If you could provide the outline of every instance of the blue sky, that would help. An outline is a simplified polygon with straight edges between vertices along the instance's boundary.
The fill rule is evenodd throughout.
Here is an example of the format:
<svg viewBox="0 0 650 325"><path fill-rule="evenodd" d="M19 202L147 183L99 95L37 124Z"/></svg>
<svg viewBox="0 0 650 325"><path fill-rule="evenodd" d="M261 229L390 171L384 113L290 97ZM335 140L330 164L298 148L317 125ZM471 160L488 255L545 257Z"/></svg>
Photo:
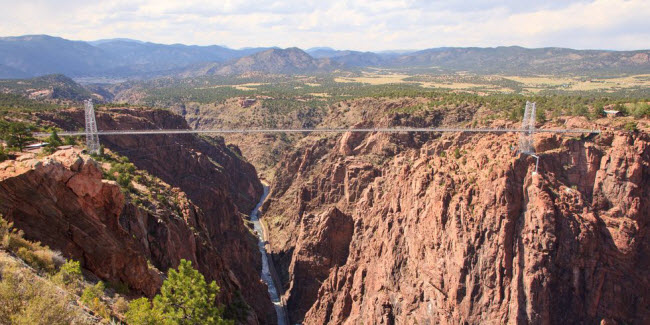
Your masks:
<svg viewBox="0 0 650 325"><path fill-rule="evenodd" d="M187 0L181 1L159 0L107 0L103 1L71 0L30 0L26 1L0 0L0 36L14 36L28 34L47 34L77 40L91 40L123 37L168 44L175 43L207 45L218 44L235 48L251 46L309 47L327 46L339 49L369 50L418 49L445 46L480 46L519 45L529 47L557 46L561 47L628 50L650 48L650 0L541 1L487 0L446 1L404 0L400 1L388 0L325 1L301 0L276 1L268 0Z"/></svg>

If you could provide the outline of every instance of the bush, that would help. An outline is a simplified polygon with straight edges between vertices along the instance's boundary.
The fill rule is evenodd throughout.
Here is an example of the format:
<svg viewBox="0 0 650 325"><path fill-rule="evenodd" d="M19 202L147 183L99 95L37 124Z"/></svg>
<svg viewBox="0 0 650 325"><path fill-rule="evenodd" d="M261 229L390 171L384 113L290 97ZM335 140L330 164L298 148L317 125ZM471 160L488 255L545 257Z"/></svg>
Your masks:
<svg viewBox="0 0 650 325"><path fill-rule="evenodd" d="M92 304L95 298L100 298L104 295L105 286L103 282L99 281L98 283L93 286L86 287L83 291L82 295L81 296L81 301L85 304L89 306Z"/></svg>
<svg viewBox="0 0 650 325"><path fill-rule="evenodd" d="M118 297L113 305L115 312L119 314L124 314L128 311L129 305L125 298L121 297Z"/></svg>
<svg viewBox="0 0 650 325"><path fill-rule="evenodd" d="M41 245L39 242L31 242L23 238L24 232L12 228L13 224L8 222L0 217L0 236L1 240L0 245L6 249L14 253L26 263L37 270L46 272L51 274L56 270L57 262L60 258L60 257L57 253L52 251L46 246Z"/></svg>
<svg viewBox="0 0 650 325"><path fill-rule="evenodd" d="M461 157L461 153L459 148L457 146L454 150L454 157L455 159L459 159Z"/></svg>
<svg viewBox="0 0 650 325"><path fill-rule="evenodd" d="M37 270L44 271L48 273L52 273L56 270L56 266L53 259L53 252L49 250L45 249L41 249L33 251L25 247L19 247L15 254L19 257L29 265Z"/></svg>
<svg viewBox="0 0 650 325"><path fill-rule="evenodd" d="M64 137L64 144L67 145L76 145L77 143L76 138L71 136L68 136Z"/></svg>
<svg viewBox="0 0 650 325"><path fill-rule="evenodd" d="M112 282L108 282L108 287L113 289L117 293L125 295L129 293L130 291L128 284L118 280L119 281Z"/></svg>
<svg viewBox="0 0 650 325"><path fill-rule="evenodd" d="M53 278L54 281L72 290L76 291L80 286L81 282L83 279L80 263L81 262L70 260L61 266L59 271Z"/></svg>
<svg viewBox="0 0 650 325"><path fill-rule="evenodd" d="M81 302L89 308L96 314L101 317L105 319L110 319L111 315L110 311L107 305L101 299L104 294L105 287L104 282L100 281L93 286L86 287L83 291L81 297Z"/></svg>
<svg viewBox="0 0 650 325"><path fill-rule="evenodd" d="M69 296L56 290L53 286L40 282L41 280L27 277L17 272L9 270L4 270L0 282L0 324L34 324L53 325L77 323L78 311L74 309Z"/></svg>
<svg viewBox="0 0 650 325"><path fill-rule="evenodd" d="M635 122L628 122L622 127L626 130L632 132L634 132L638 130L637 127L637 123Z"/></svg>

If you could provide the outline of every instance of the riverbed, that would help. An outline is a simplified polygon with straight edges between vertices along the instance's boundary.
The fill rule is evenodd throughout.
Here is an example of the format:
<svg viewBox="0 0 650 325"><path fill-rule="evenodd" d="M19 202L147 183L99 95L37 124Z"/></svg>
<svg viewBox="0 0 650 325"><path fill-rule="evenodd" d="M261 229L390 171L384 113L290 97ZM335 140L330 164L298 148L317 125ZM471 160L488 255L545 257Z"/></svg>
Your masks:
<svg viewBox="0 0 650 325"><path fill-rule="evenodd" d="M258 245L262 258L262 270L261 275L262 281L268 286L268 292L277 314L277 323L280 325L288 325L287 316L285 308L282 302L271 273L269 257L266 250L266 245L264 230L259 219L260 214L259 210L269 194L269 186L264 184L264 192L259 202L250 214L250 219L254 226L254 229L258 238Z"/></svg>

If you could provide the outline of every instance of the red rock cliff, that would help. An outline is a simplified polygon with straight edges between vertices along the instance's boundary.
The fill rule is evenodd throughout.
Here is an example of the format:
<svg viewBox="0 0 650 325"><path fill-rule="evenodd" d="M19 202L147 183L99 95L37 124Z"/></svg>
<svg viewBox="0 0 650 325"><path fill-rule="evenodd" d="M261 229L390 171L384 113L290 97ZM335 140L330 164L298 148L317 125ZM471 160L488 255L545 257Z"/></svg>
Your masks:
<svg viewBox="0 0 650 325"><path fill-rule="evenodd" d="M513 135L446 135L436 139L421 139L408 135L354 134L318 139L313 137L281 162L265 209L264 220L270 226L272 255L282 279L292 321L308 324L420 324L425 323L460 324L558 324L611 322L639 324L650 323L650 242L647 231L650 218L650 139L646 133L608 132L590 139L538 135L536 146L540 155L539 175L532 175L535 159L514 153L518 138ZM327 231L332 213L336 216L337 237Z"/></svg>
<svg viewBox="0 0 650 325"><path fill-rule="evenodd" d="M261 262L255 238L241 219L256 203L262 192L262 187L252 166L241 159L236 148L227 147L223 142L206 140L193 136L183 135L176 137L165 136L113 137L101 137L102 144L128 158L140 169L145 170L182 191L190 202L184 218L175 218L168 212L147 213L126 202L115 185L103 185L113 196L106 194L97 199L75 192L61 175L58 179L52 175L80 173L64 165L55 171L46 170L29 172L4 180L2 210L30 238L39 240L69 256L81 259L86 267L104 279L123 281L149 295L156 291L161 281L159 276L147 278L146 262L142 271L140 262L134 264L129 258L130 254L140 261L150 260L155 267L163 272L179 263L181 258L190 260L210 280L216 280L222 288L224 303L243 298L252 308L247 321L251 323L275 323L275 313L266 291L266 287L260 281ZM99 112L97 117L99 129L139 128L187 128L183 119L167 111L140 109L114 109ZM39 116L69 129L77 128L83 121L83 112L74 110ZM85 183L102 184L101 173L93 172L87 174L81 173ZM87 242L79 242L82 233ZM92 166L91 162L84 162L82 166ZM51 184L47 188L38 184Z"/></svg>

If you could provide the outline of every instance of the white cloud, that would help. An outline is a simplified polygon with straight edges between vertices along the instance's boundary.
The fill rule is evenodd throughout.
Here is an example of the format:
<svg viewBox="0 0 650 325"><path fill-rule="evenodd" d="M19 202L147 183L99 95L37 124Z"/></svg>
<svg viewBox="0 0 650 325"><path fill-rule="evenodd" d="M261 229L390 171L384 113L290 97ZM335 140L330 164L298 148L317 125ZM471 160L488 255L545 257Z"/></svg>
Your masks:
<svg viewBox="0 0 650 325"><path fill-rule="evenodd" d="M512 0L431 1L421 0L389 0L325 1L225 0L221 1L193 0L176 1L166 0L108 0L97 2L74 0L16 2L12 0L0 0L3 10L0 14L0 35L47 34L73 39L90 40L104 38L125 37L161 43L210 44L224 44L232 47L261 46L301 47L324 46L359 50L408 49L444 46L482 46L519 45L531 47L554 46L581 48L635 49L650 49L650 0L586 0L572 1L554 0L535 3Z"/></svg>

